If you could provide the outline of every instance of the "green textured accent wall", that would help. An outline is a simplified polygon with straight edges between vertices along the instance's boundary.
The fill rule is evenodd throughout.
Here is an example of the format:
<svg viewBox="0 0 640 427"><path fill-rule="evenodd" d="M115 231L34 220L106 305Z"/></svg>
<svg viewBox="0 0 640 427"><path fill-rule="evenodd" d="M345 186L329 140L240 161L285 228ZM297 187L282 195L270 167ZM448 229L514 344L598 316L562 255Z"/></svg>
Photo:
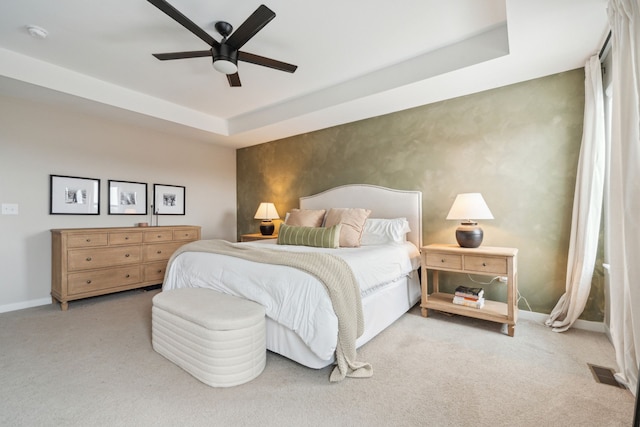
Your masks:
<svg viewBox="0 0 640 427"><path fill-rule="evenodd" d="M518 307L549 314L564 291L573 197L582 131L584 103L584 71L579 69L500 88L246 148L237 151L238 234L258 232L259 221L252 218L260 201L273 201L282 216L290 209L298 206L298 197L314 194L335 186L354 183L363 183L408 190L421 190L423 194L423 243L454 243L457 223L444 220L457 193L481 192L496 219L481 221L485 237L482 245L515 247L519 249L519 290L523 298ZM602 275L597 271L590 299L581 319L602 321L604 309ZM484 286L489 298L505 298L506 287L498 282ZM443 278L445 290L459 284L470 283L466 276L450 274Z"/></svg>

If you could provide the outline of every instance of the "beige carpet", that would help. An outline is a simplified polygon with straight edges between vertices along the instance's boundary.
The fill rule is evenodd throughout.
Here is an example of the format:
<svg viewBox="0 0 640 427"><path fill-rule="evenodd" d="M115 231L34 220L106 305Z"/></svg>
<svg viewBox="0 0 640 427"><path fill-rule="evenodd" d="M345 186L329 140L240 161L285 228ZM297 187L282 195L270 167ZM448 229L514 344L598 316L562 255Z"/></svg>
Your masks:
<svg viewBox="0 0 640 427"><path fill-rule="evenodd" d="M595 382L586 363L615 368L614 351L604 335L575 329L561 335L531 321L519 321L514 339L500 333L501 325L435 313L424 320L416 307L359 351L362 359L372 363L375 375L369 379L348 379L338 384L328 382L329 368L314 371L269 352L265 371L254 381L234 388L216 389L204 385L152 350L150 336L151 298L157 291L134 291L72 303L67 313L53 305L0 314L0 426L319 426L631 426L635 399L629 391Z"/></svg>

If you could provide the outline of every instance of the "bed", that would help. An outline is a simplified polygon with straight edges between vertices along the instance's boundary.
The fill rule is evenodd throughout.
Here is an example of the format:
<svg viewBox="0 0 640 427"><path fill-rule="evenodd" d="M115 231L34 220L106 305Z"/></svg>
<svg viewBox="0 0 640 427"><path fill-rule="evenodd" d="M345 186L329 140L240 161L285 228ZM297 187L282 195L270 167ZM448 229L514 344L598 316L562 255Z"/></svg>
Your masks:
<svg viewBox="0 0 640 427"><path fill-rule="evenodd" d="M189 287L205 287L253 300L264 305L267 312L267 349L308 367L320 369L335 362L337 319L323 285L312 275L290 267L258 263L223 255L195 251L181 253L170 260L162 290ZM309 210L336 208L361 208L370 210L369 219L385 219L406 218L410 229L406 236L406 242L383 245L369 245L358 248L343 248L331 249L300 246L278 245L276 240L265 240L235 244L286 251L331 253L343 258L351 268L361 288L362 309L364 320L364 330L355 343L356 347L362 346L395 321L417 303L420 297L419 269L422 232L422 207L421 192L398 190L370 185L344 185L314 195L300 198L300 209ZM294 282L292 294L283 295L279 287L285 282Z"/></svg>

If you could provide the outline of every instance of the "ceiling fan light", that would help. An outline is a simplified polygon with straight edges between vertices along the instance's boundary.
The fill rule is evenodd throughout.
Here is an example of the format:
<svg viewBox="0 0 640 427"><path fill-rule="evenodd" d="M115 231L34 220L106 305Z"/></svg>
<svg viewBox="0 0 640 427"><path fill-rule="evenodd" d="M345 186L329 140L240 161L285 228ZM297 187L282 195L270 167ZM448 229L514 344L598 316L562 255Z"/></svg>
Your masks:
<svg viewBox="0 0 640 427"><path fill-rule="evenodd" d="M236 74L238 69L236 64L230 60L222 59L214 60L213 65L214 69L224 74Z"/></svg>
<svg viewBox="0 0 640 427"><path fill-rule="evenodd" d="M220 72L228 75L237 73L237 63L238 51L223 42L218 46L212 48L213 64L214 69Z"/></svg>

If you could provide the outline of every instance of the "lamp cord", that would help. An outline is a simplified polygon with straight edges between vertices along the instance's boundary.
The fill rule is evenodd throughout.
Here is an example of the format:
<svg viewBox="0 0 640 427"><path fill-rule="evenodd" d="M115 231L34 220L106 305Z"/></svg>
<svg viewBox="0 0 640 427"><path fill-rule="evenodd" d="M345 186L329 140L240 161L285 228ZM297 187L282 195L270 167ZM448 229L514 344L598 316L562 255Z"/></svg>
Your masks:
<svg viewBox="0 0 640 427"><path fill-rule="evenodd" d="M474 278L469 274L467 274L468 278L473 282L477 284L488 285L493 283L494 281L499 280L499 278L502 276L496 276L492 278L489 282L483 282L472 279Z"/></svg>
<svg viewBox="0 0 640 427"><path fill-rule="evenodd" d="M496 276L492 278L489 282L483 282L475 280L470 274L467 274L468 278L473 282L477 284L485 285L489 285L498 280L502 276ZM523 300L527 307L530 312L534 312L533 311L530 305L525 297L521 294L519 290L517 290L517 303L521 300Z"/></svg>

